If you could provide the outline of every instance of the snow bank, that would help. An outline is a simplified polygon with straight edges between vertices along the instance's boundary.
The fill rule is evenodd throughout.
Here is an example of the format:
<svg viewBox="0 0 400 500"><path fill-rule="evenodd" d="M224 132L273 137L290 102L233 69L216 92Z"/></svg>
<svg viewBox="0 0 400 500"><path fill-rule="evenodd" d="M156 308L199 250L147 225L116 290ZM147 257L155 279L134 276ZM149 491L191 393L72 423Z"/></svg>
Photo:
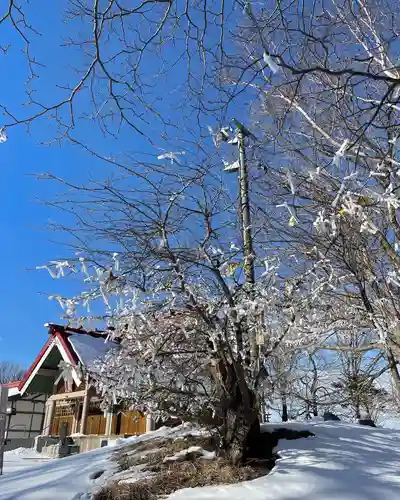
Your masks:
<svg viewBox="0 0 400 500"><path fill-rule="evenodd" d="M108 479L117 474L118 465L110 459L116 450L134 443L167 436L173 438L177 438L190 433L202 432L190 425L185 425L172 429L164 428L136 437L120 440L118 444L114 443L113 447L106 447L57 460L44 459L46 463L37 464L34 460L22 460L29 457L39 459L34 450L21 449L5 453L5 474L0 477L0 500L61 500L89 500L92 492L103 485ZM13 458L18 460L18 467L14 467L10 462Z"/></svg>
<svg viewBox="0 0 400 500"><path fill-rule="evenodd" d="M38 464L48 462L51 458L43 454L37 453L34 449L22 448L16 448L18 449L11 450L4 453L4 460L3 473L6 474L17 471L24 470L28 467Z"/></svg>
<svg viewBox="0 0 400 500"><path fill-rule="evenodd" d="M293 423L288 426L293 429L309 429L316 437L296 440L284 440L279 443L279 460L270 475L236 485L223 485L181 490L169 495L168 500L281 500L400 500L400 431L367 427L339 422L313 422L306 425ZM133 481L144 475L139 466L132 471L117 472L116 464L110 460L115 450L130 444L159 437L177 438L195 432L189 425L172 429L161 429L136 438L130 438L113 448L105 448L32 467L0 477L0 500L86 500L90 499L90 492L99 487L110 478ZM283 426L271 424L271 428Z"/></svg>
<svg viewBox="0 0 400 500"><path fill-rule="evenodd" d="M235 485L180 490L169 496L167 500L244 500L387 500L398 500L400 496L400 477L398 473L400 465L400 432L337 422L315 423L307 426L317 437L289 441L283 440L278 445L280 458L272 472L268 475L248 482Z"/></svg>

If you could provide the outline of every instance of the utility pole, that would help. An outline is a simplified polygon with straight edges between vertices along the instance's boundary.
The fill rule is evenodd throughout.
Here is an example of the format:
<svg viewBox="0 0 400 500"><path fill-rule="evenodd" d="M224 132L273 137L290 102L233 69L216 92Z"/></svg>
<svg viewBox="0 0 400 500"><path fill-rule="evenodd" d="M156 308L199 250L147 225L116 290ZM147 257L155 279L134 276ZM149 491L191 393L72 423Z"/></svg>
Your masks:
<svg viewBox="0 0 400 500"><path fill-rule="evenodd" d="M245 145L246 129L237 121L237 136L239 156L239 192L240 208L239 206L242 228L244 255L244 271L246 283L252 287L255 282L254 259L251 222L249 194L249 186L247 162L246 163Z"/></svg>
<svg viewBox="0 0 400 500"><path fill-rule="evenodd" d="M250 298L254 298L255 270L255 264L252 234L250 205L249 192L249 178L246 158L245 143L246 138L251 138L257 140L255 136L240 122L235 119L233 121L236 127L234 139L227 141L232 144L237 144L238 148L238 160L225 168L225 171L239 173L239 214L241 225L243 244L243 248L245 285ZM257 333L255 328L251 331L250 346L250 354L252 360L257 360L255 364L255 375L260 371L259 353L260 349L257 343Z"/></svg>
<svg viewBox="0 0 400 500"><path fill-rule="evenodd" d="M224 170L228 172L238 172L239 188L239 214L241 225L243 244L244 269L245 283L250 299L254 299L255 293L254 287L255 283L255 258L253 245L251 221L250 201L249 194L249 176L246 158L245 141L247 137L257 141L257 139L242 123L235 119L233 119L236 129L234 138L229 141L226 132L221 137L222 140L231 144L237 144L239 158L233 164L226 166ZM261 365L261 346L257 341L257 329L253 328L250 332L250 357L254 364L254 376L256 377L260 373ZM260 420L264 421L265 402L263 395L260 410ZM263 314L261 310L261 319Z"/></svg>
<svg viewBox="0 0 400 500"><path fill-rule="evenodd" d="M238 145L238 160L231 164L226 166L224 170L227 172L239 172L239 214L241 225L243 244L245 283L249 285L248 288L252 289L255 282L254 255L252 236L251 219L249 195L249 180L245 148L245 139L248 137L257 140L256 138L242 123L235 119L233 119L236 128L234 138L229 140L229 136L227 132L227 127L220 130L220 139L229 143Z"/></svg>
<svg viewBox="0 0 400 500"><path fill-rule="evenodd" d="M0 477L3 473L4 448L5 443L6 421L6 416L8 415L7 411L8 397L8 388L0 385Z"/></svg>

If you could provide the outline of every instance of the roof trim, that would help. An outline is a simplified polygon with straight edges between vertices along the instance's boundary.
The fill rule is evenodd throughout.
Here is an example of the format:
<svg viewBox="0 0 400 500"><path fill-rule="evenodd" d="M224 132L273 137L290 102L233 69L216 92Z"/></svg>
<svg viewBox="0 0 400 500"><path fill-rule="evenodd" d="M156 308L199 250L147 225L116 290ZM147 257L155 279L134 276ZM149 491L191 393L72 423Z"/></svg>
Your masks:
<svg viewBox="0 0 400 500"><path fill-rule="evenodd" d="M53 335L54 335L56 339L58 339L67 356L68 359L64 360L76 365L79 361L79 360L74 351L69 345L66 341L66 337L65 333L62 333L58 331L55 331Z"/></svg>
<svg viewBox="0 0 400 500"><path fill-rule="evenodd" d="M63 334L75 333L84 335L88 335L93 337L102 338L108 337L109 333L105 331L99 330L86 330L81 327L80 328L76 328L49 323L48 325L49 329L49 334L56 332Z"/></svg>
<svg viewBox="0 0 400 500"><path fill-rule="evenodd" d="M2 385L2 386L10 389L11 388L18 387L19 385L22 381L20 380L18 381L13 381L3 384Z"/></svg>
<svg viewBox="0 0 400 500"><path fill-rule="evenodd" d="M26 385L26 383L31 377L34 371L44 355L48 348L53 342L53 338L51 336L46 342L42 349L33 362L29 369L20 383L18 387L19 391L22 392L22 388Z"/></svg>
<svg viewBox="0 0 400 500"><path fill-rule="evenodd" d="M72 355L68 346L62 336L57 336L55 339L55 344L58 348L64 361L71 364L74 367L76 367L78 363L74 359ZM80 378L76 369L72 369L72 375L73 379L77 386L81 385L82 380Z"/></svg>
<svg viewBox="0 0 400 500"><path fill-rule="evenodd" d="M51 335L48 339L21 382L19 383L18 388L21 395L23 395L47 357L55 346L57 347L64 361L71 364L76 367L79 361L75 353L71 348L66 341L67 334L63 331L59 331L54 327L50 327ZM81 382L77 370L73 370L72 374L75 382L79 387Z"/></svg>

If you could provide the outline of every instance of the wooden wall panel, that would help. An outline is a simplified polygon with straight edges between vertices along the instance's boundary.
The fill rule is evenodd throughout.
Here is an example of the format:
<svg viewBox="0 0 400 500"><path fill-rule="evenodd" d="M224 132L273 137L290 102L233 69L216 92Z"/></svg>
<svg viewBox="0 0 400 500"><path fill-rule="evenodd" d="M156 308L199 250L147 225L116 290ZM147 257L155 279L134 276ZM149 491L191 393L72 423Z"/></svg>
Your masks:
<svg viewBox="0 0 400 500"><path fill-rule="evenodd" d="M86 430L86 434L103 435L105 434L106 424L106 418L102 415L89 415L87 421Z"/></svg>
<svg viewBox="0 0 400 500"><path fill-rule="evenodd" d="M127 411L122 413L121 418L121 422L120 435L137 435L142 434L146 432L146 419L144 415L139 412L135 411Z"/></svg>
<svg viewBox="0 0 400 500"><path fill-rule="evenodd" d="M61 426L63 422L67 423L67 435L70 435L72 432L73 417L74 416L71 415L67 416L54 416L53 419L51 430L51 435L55 436L59 435L60 426Z"/></svg>

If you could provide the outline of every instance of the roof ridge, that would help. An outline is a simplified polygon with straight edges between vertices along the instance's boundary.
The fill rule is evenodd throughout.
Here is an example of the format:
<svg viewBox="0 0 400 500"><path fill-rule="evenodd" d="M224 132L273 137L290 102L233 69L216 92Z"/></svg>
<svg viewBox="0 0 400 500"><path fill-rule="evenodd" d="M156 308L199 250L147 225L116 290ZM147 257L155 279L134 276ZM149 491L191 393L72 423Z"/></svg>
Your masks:
<svg viewBox="0 0 400 500"><path fill-rule="evenodd" d="M75 328L67 325L66 326L50 323L46 324L49 328L49 334L51 334L55 331L58 331L60 333L75 333L83 335L89 335L87 336L106 338L110 333L103 330L86 330L82 327Z"/></svg>

